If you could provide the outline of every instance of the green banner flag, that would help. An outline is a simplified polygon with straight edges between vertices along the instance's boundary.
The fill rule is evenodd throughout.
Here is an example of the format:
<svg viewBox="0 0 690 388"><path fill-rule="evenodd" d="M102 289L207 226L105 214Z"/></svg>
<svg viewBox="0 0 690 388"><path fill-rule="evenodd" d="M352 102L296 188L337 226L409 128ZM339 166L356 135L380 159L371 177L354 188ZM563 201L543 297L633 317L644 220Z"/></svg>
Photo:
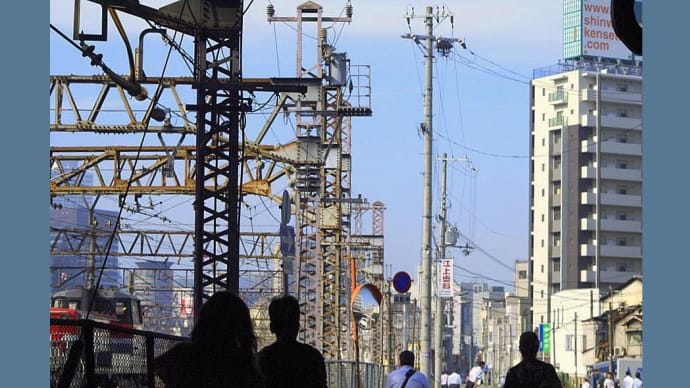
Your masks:
<svg viewBox="0 0 690 388"><path fill-rule="evenodd" d="M550 353L551 333L551 323L542 323L539 327L540 347L540 351L544 353Z"/></svg>

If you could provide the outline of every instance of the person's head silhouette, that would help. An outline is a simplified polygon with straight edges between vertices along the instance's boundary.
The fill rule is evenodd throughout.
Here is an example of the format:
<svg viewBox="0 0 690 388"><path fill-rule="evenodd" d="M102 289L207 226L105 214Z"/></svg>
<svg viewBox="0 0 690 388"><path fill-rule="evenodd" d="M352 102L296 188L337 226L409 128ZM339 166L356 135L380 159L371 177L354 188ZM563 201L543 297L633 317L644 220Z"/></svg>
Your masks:
<svg viewBox="0 0 690 388"><path fill-rule="evenodd" d="M411 351L407 350L403 350L399 355L399 361L401 366L405 365L413 367L414 365L414 353Z"/></svg>
<svg viewBox="0 0 690 388"><path fill-rule="evenodd" d="M539 339L536 333L531 331L527 331L522 333L519 340L519 350L521 354L524 359L532 359L536 358L537 353L539 349Z"/></svg>
<svg viewBox="0 0 690 388"><path fill-rule="evenodd" d="M299 321L300 311L299 304L296 298L290 295L282 295L272 299L269 305L270 331L275 334L278 339L285 340L296 340L299 330Z"/></svg>
<svg viewBox="0 0 690 388"><path fill-rule="evenodd" d="M238 352L243 356L250 356L256 351L257 343L248 307L240 298L231 292L225 290L215 292L202 306L199 312L199 317L191 333L192 342L209 349L222 349L226 352Z"/></svg>

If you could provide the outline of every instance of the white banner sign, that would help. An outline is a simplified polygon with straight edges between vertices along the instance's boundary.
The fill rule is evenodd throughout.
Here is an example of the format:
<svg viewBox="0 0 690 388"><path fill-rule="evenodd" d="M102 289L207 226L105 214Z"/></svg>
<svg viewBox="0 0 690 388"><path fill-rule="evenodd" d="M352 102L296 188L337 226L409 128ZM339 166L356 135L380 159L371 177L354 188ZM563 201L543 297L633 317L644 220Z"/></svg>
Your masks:
<svg viewBox="0 0 690 388"><path fill-rule="evenodd" d="M438 280L437 297L453 297L453 259L444 259L440 261L438 272Z"/></svg>
<svg viewBox="0 0 690 388"><path fill-rule="evenodd" d="M632 59L632 53L617 36L612 26L610 7L611 0L584 0L582 11L582 54L588 56L597 56L605 58L624 59Z"/></svg>

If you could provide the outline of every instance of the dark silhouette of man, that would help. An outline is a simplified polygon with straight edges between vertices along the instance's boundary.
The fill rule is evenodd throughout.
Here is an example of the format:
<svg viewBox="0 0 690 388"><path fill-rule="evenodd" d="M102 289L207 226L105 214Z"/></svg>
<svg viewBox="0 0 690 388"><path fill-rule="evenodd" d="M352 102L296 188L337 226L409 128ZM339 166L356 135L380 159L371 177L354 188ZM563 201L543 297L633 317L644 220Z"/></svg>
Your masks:
<svg viewBox="0 0 690 388"><path fill-rule="evenodd" d="M519 350L522 356L522 361L508 370L503 388L562 388L562 385L556 373L555 369L551 364L541 361L536 358L539 347L539 341L538 336L533 332L529 331L521 334L519 342Z"/></svg>
<svg viewBox="0 0 690 388"><path fill-rule="evenodd" d="M265 347L258 353L259 366L265 378L266 388L323 388L327 387L325 362L322 354L312 346L297 341L300 313L298 300L289 294L273 298L269 306L270 330L276 337L276 341L272 344Z"/></svg>

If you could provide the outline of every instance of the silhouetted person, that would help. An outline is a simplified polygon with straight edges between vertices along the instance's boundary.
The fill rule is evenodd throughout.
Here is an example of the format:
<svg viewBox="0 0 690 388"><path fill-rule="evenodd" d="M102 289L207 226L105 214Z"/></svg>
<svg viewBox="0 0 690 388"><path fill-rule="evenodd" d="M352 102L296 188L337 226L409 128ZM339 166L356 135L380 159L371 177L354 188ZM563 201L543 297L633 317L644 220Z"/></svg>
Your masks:
<svg viewBox="0 0 690 388"><path fill-rule="evenodd" d="M218 291L212 295L200 309L198 318L191 332L191 341L177 344L153 361L154 371L165 384L166 388L174 387L225 388L264 388L263 379L255 360L256 340L248 308L239 297L228 291Z"/></svg>
<svg viewBox="0 0 690 388"><path fill-rule="evenodd" d="M269 306L270 330L276 337L276 341L272 344L265 347L258 353L259 364L268 388L323 388L327 386L325 362L322 354L312 346L297 341L300 313L298 301L295 297L288 295L274 297Z"/></svg>
<svg viewBox="0 0 690 388"><path fill-rule="evenodd" d="M538 336L533 332L529 331L521 334L519 342L519 350L522 356L522 361L508 370L505 380L504 388L562 388L562 385L553 366L536 358L539 347L539 341Z"/></svg>
<svg viewBox="0 0 690 388"><path fill-rule="evenodd" d="M408 350L403 350L399 355L399 359L400 367L390 373L387 377L385 388L429 388L430 386L426 376L421 372L414 369L414 353Z"/></svg>

